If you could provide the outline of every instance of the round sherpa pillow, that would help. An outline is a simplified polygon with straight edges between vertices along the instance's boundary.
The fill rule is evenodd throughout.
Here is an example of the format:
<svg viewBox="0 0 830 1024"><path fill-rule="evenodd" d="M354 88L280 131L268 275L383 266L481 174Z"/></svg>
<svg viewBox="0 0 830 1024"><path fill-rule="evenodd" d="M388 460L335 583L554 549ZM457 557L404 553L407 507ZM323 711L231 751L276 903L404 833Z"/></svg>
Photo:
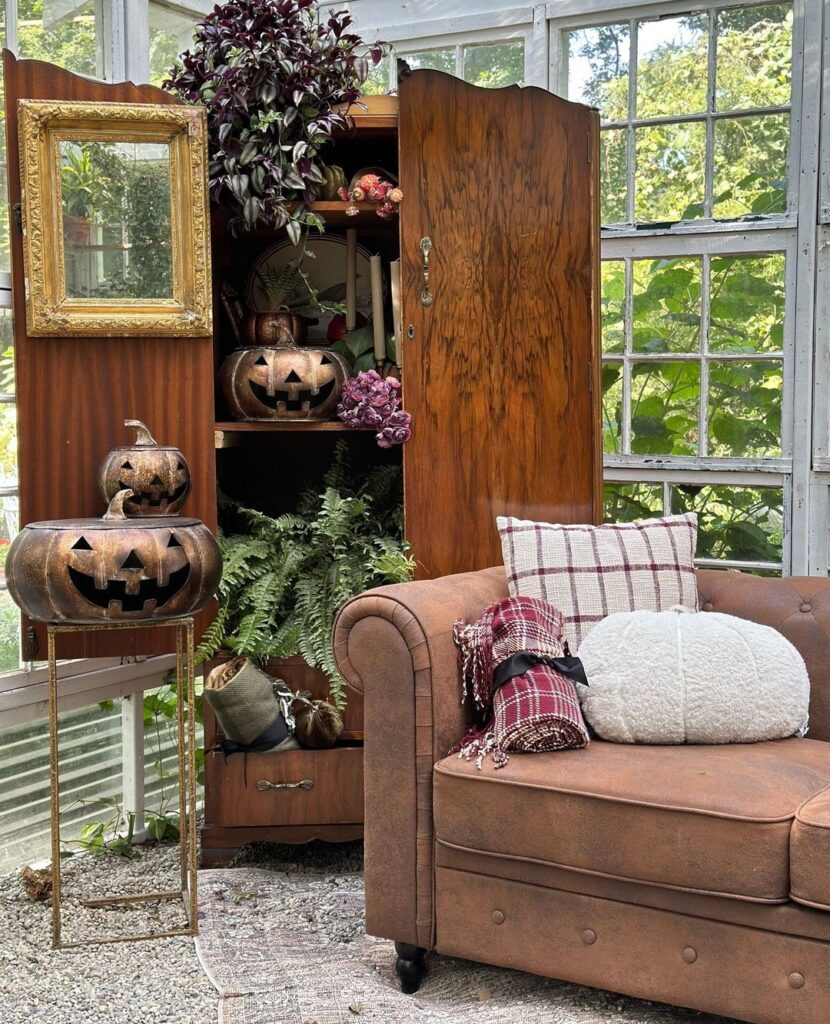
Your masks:
<svg viewBox="0 0 830 1024"><path fill-rule="evenodd" d="M804 661L794 646L775 629L729 615L678 609L664 612L637 611L612 614L599 622L583 640L579 652L589 686L578 685L585 718L601 739L623 743L666 744L714 744L752 742L782 738L807 732L809 681Z"/></svg>

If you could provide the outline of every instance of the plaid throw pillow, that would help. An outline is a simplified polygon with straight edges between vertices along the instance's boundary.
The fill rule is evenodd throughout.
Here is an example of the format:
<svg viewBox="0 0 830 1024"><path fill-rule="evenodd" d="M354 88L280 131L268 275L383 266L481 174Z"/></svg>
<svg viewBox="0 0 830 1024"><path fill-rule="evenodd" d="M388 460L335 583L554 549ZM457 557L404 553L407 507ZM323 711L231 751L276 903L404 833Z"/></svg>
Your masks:
<svg viewBox="0 0 830 1024"><path fill-rule="evenodd" d="M690 513L665 518L599 526L547 524L504 517L497 518L510 595L537 597L560 609L564 617L564 633L573 655L592 626L611 613L642 610L664 611L678 605L698 610L697 584L694 566L697 529L697 515Z"/></svg>

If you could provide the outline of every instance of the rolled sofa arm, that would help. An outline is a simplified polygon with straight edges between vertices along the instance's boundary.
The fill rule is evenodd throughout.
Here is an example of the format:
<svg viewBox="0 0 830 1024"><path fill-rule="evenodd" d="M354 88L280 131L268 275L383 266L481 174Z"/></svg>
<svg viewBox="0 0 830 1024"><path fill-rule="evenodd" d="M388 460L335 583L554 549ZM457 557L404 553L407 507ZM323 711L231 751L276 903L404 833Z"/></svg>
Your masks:
<svg viewBox="0 0 830 1024"><path fill-rule="evenodd" d="M334 626L334 649L339 669L350 686L364 693L364 730L366 930L370 934L426 948L433 946L432 879L433 872L432 767L462 735L465 723L452 629L456 619L475 620L488 604L508 596L504 568L498 568L379 588L355 597L342 608Z"/></svg>

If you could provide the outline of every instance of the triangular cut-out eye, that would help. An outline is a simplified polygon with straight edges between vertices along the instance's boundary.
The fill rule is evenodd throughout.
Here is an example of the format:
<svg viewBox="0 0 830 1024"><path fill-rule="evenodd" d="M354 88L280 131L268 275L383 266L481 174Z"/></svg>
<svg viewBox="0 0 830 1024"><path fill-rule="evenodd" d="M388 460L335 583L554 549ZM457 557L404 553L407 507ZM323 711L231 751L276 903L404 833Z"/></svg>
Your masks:
<svg viewBox="0 0 830 1024"><path fill-rule="evenodd" d="M85 537L81 536L72 546L71 550L85 550L89 551L93 550L91 546Z"/></svg>
<svg viewBox="0 0 830 1024"><path fill-rule="evenodd" d="M123 469L129 470L133 470L133 467L129 461L123 463L121 467Z"/></svg>
<svg viewBox="0 0 830 1024"><path fill-rule="evenodd" d="M331 365L331 361L328 357L327 355L323 355L321 359L320 365Z"/></svg>
<svg viewBox="0 0 830 1024"><path fill-rule="evenodd" d="M181 547L180 543L177 539L174 534L171 533L168 543L167 548L177 547Z"/></svg>
<svg viewBox="0 0 830 1024"><path fill-rule="evenodd" d="M264 366L267 365L267 360L263 357L265 356L261 356L256 360L254 365Z"/></svg>
<svg viewBox="0 0 830 1024"><path fill-rule="evenodd" d="M301 378L295 371L291 370L289 374L285 379L285 383L297 383L301 382Z"/></svg>
<svg viewBox="0 0 830 1024"><path fill-rule="evenodd" d="M182 462L177 462L176 469L177 471L181 471L184 470L184 466Z"/></svg>
<svg viewBox="0 0 830 1024"><path fill-rule="evenodd" d="M131 550L128 556L122 564L122 569L144 569L144 564L137 555L135 551Z"/></svg>

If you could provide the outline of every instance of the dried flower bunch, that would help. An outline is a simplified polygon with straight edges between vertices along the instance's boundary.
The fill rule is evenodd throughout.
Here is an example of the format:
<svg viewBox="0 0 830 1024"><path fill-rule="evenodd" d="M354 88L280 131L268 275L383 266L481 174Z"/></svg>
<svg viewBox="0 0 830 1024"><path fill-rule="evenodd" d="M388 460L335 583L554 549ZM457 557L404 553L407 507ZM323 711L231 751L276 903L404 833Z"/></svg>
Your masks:
<svg viewBox="0 0 830 1024"><path fill-rule="evenodd" d="M352 118L342 110L357 101L371 65L377 65L389 48L383 43L364 44L359 36L348 30L353 21L346 11L333 12L321 17L317 0L234 0L218 5L196 26L193 48L184 53L163 86L187 102L205 104L208 116L210 197L231 209L231 231L259 226L285 229L295 245L300 241L303 227L323 228L323 220L309 209L326 180L320 151L335 131L352 126Z"/></svg>
<svg viewBox="0 0 830 1024"><path fill-rule="evenodd" d="M370 427L379 429L376 438L379 447L386 448L405 443L411 436L411 416L401 408L401 382L393 377L384 378L374 370L361 372L345 381L337 410L339 418L350 428Z"/></svg>
<svg viewBox="0 0 830 1024"><path fill-rule="evenodd" d="M403 194L398 186L374 173L368 173L361 176L351 189L341 188L337 191L340 198L352 204L367 200L378 205L376 212L381 219L391 219L394 214L398 212L398 207L403 198ZM345 211L349 214L355 214L359 212L356 206L352 205Z"/></svg>

